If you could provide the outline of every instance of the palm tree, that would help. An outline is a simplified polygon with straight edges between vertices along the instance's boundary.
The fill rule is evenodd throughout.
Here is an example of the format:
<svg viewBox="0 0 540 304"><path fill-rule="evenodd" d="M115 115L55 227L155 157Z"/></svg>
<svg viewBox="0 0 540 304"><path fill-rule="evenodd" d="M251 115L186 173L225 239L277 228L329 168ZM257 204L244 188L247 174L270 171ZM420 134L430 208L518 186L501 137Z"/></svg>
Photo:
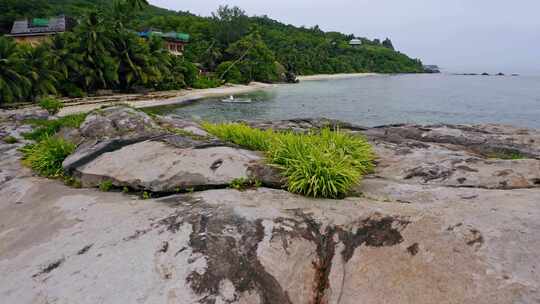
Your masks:
<svg viewBox="0 0 540 304"><path fill-rule="evenodd" d="M140 10L142 10L145 6L149 5L148 1L146 0L127 0L127 3L133 8Z"/></svg>
<svg viewBox="0 0 540 304"><path fill-rule="evenodd" d="M0 104L6 102L12 102L20 100L24 98L27 91L30 86L30 81L21 73L24 69L24 63L21 57L21 54L15 42L8 38L0 37Z"/></svg>
<svg viewBox="0 0 540 304"><path fill-rule="evenodd" d="M153 57L151 53L149 44L142 41L134 33L124 30L120 30L115 33L113 53L119 64L118 68L120 89L125 90L129 90L136 85L146 85L153 82L157 79L161 78L162 67L167 61L163 62L159 62L160 58ZM161 57L160 53L155 50L151 50L158 56Z"/></svg>
<svg viewBox="0 0 540 304"><path fill-rule="evenodd" d="M58 81L62 74L56 70L57 57L51 52L49 44L45 43L35 47L25 46L23 49L23 58L27 67L26 73L27 78L31 80L31 86L29 92L30 97L34 102L37 98L51 94L57 94L57 89Z"/></svg>
<svg viewBox="0 0 540 304"><path fill-rule="evenodd" d="M80 85L88 91L92 91L109 87L116 83L118 79L117 70L118 65L111 56L110 51L114 46L110 38L110 32L107 28L103 19L98 12L90 12L83 21L76 29L75 34L78 39L78 44L74 50L79 55L82 64L78 72L79 76Z"/></svg>
<svg viewBox="0 0 540 304"><path fill-rule="evenodd" d="M50 48L52 52L55 57L56 62L55 69L62 74L62 79L65 80L69 79L80 67L82 59L80 55L73 51L75 47L76 40L72 33L66 33L55 35L50 44Z"/></svg>

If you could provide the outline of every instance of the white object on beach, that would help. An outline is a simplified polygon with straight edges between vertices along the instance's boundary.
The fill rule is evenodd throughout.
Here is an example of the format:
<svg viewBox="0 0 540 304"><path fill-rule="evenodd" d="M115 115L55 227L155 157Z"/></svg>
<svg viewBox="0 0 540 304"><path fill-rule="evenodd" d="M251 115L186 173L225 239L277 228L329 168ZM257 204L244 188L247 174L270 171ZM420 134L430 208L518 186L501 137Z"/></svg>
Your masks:
<svg viewBox="0 0 540 304"><path fill-rule="evenodd" d="M223 102L230 103L250 103L253 101L250 99L235 99L234 96L231 95L229 98L224 99L220 100Z"/></svg>

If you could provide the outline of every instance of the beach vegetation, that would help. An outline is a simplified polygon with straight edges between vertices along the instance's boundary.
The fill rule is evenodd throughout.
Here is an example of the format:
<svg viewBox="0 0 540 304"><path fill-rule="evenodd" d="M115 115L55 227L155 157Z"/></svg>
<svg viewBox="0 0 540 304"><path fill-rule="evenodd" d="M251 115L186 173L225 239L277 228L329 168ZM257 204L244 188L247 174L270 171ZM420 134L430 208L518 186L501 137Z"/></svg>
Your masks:
<svg viewBox="0 0 540 304"><path fill-rule="evenodd" d="M47 111L50 115L54 115L58 113L63 107L63 102L57 99L57 98L50 97L46 97L39 100L39 106Z"/></svg>
<svg viewBox="0 0 540 304"><path fill-rule="evenodd" d="M75 151L75 145L63 139L51 136L44 138L38 142L21 148L21 152L23 153L23 164L31 168L35 172L42 176L55 178L63 176L63 170L62 163L66 157Z"/></svg>
<svg viewBox="0 0 540 304"><path fill-rule="evenodd" d="M210 88L219 86L224 83L277 82L295 79L294 75L305 75L362 72L397 73L414 73L423 71L422 63L395 50L391 40L370 39L334 32L324 32L317 26L309 28L283 24L266 16L250 16L238 7L221 6L211 17L202 17L186 12L175 12L148 5L146 0L117 0L113 1L63 0L54 1L34 0L7 0L0 3L0 32L8 32L16 19L64 14L77 19L78 24L73 31L57 35L49 41L35 47L16 43L9 37L0 36L0 104L19 102L36 102L41 98L51 95L77 97L95 94L102 90L112 90L116 92L130 92L154 90L176 90L188 87L199 88ZM157 28L164 32L173 31L190 33L190 41L186 46L182 56L171 55L163 46L163 42L160 38L141 39L135 32L145 28ZM362 45L358 47L349 46L349 41L356 38L362 40Z"/></svg>
<svg viewBox="0 0 540 304"><path fill-rule="evenodd" d="M81 113L83 114L75 114L66 116L51 120L41 119L36 119L28 120L25 122L35 128L30 132L23 134L23 138L30 140L39 141L55 135L61 128L79 128L86 118L87 114Z"/></svg>
<svg viewBox="0 0 540 304"><path fill-rule="evenodd" d="M231 142L252 150L264 151L269 164L273 165L281 169L283 175L287 181L288 191L311 197L338 198L342 197L348 193L352 187L361 181L362 176L373 171L375 155L369 143L362 136L348 134L339 130L322 129L307 133L281 132L276 132L272 130L261 130L237 123L216 124L204 123L204 127L208 132L225 141Z"/></svg>

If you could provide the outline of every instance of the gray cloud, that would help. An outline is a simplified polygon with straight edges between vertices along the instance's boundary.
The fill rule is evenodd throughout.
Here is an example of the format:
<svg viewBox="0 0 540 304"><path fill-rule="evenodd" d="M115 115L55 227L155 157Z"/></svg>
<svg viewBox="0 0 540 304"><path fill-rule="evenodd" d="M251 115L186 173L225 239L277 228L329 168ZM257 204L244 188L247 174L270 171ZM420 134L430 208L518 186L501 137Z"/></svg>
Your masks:
<svg viewBox="0 0 540 304"><path fill-rule="evenodd" d="M406 1L392 0L335 0L331 1L293 0L256 1L250 0L150 0L151 4L175 10L187 10L200 15L208 15L220 5L226 4L239 6L252 15L267 15L283 22L298 25L312 26L318 24L323 30L350 33L371 38L381 38L390 37L398 49L429 64L438 64L450 71L465 72L515 72L527 74L540 74L540 19L537 14L540 10L540 0L410 0Z"/></svg>

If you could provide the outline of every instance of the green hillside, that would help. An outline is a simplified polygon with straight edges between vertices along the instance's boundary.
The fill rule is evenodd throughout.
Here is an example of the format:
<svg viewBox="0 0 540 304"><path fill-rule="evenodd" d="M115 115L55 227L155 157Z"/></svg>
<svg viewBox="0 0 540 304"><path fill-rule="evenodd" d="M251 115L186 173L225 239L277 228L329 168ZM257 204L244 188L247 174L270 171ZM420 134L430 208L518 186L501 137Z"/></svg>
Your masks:
<svg viewBox="0 0 540 304"><path fill-rule="evenodd" d="M388 37L383 41L334 32L324 32L317 26L307 28L284 24L266 16L249 16L238 7L220 7L209 17L196 16L188 12L176 12L148 5L138 5L136 0L3 0L0 4L0 31L5 33L9 31L13 21L20 18L44 18L63 14L78 19L78 24L72 32L56 36L52 42L32 49L26 45L16 45L13 40L0 37L0 59L6 64L0 65L0 103L18 101L39 100L42 96L53 95L83 96L101 90L128 92L139 90L167 90L188 87L202 88L218 86L226 82L234 83L295 81L295 75L365 72L394 73L423 73L422 62L396 51ZM189 34L190 40L181 57L173 56L166 51L160 38L141 39L135 32L150 28ZM348 44L353 39L360 39L362 44L354 47Z"/></svg>
<svg viewBox="0 0 540 304"><path fill-rule="evenodd" d="M299 74L337 73L354 72L379 72L384 73L423 72L421 62L384 46L379 40L370 40L362 38L365 46L355 49L347 44L354 36L335 32L323 32L316 26L312 28L303 28L285 24L265 16L248 17L239 12L232 12L232 16L237 18L228 24L215 18L199 17L186 12L176 12L148 5L141 13L134 15L130 26L136 29L154 27L166 31L171 30L188 33L194 38L186 54L190 60L203 63L207 68L216 68L218 64L231 58L226 51L228 46L249 32L255 29L260 33L263 40L283 66L294 70ZM105 0L5 0L0 5L1 12L0 23L3 31L8 31L10 22L17 17L33 15L42 17L62 14L78 17L93 9L106 9L112 1Z"/></svg>

